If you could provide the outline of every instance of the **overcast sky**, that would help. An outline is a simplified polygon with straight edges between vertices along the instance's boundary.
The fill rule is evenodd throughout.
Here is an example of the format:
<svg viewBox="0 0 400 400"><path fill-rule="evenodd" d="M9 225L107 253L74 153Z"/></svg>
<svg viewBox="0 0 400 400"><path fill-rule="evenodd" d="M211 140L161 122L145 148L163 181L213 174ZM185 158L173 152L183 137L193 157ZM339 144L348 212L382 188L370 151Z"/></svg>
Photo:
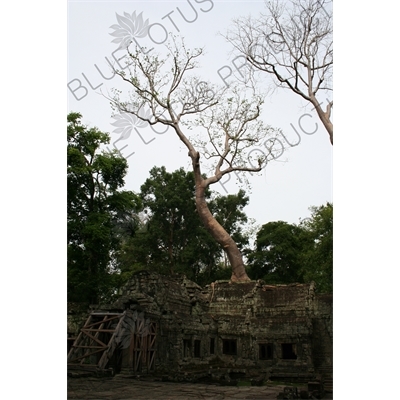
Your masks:
<svg viewBox="0 0 400 400"><path fill-rule="evenodd" d="M179 1L132 1L128 2L70 1L68 7L68 110L82 113L84 123L110 133L112 142L119 138L120 134L114 132L112 111L108 101L101 93L106 94L113 88L129 89L118 76L112 77L108 62L114 63L125 55L113 41L116 37L111 35L115 30L111 27L120 24L116 16L135 15L137 21L141 18L144 23L154 24L150 31L151 37L138 38L139 45L154 47L154 51L164 51L162 42L166 39L166 32L182 36L188 48L205 47L206 53L200 60L202 68L196 72L206 80L222 85L234 82L238 73L235 64L239 69L243 61L235 58L238 54L231 54L232 47L222 35L232 26L232 19L249 15L255 16L264 11L264 1L248 1L244 2L207 0ZM250 203L246 209L247 215L261 225L269 221L282 220L295 223L309 215L309 206L318 206L332 200L332 149L326 132L316 115L306 103L289 91L279 90L266 97L262 118L267 124L282 129L289 142L297 145L290 148L276 161L268 164L261 174L250 176L251 189L245 188L250 197ZM159 135L149 127L139 129L140 135L133 131L129 138L114 144L128 160L129 170L126 180L126 189L139 191L153 166L164 166L171 172L182 166L190 171L190 159L172 130ZM241 184L233 175L225 178L211 188L223 194L236 194ZM270 83L270 77L264 74L263 83L267 87ZM163 126L154 128L160 132L164 130ZM123 65L124 58L118 62Z"/></svg>
<svg viewBox="0 0 400 400"><path fill-rule="evenodd" d="M44 336L41 329L29 331L31 342L43 343L52 350L45 359L35 358L35 370L25 376L23 386L19 374L8 374L2 391L24 399L36 392L44 399L53 399L65 394L65 347L59 339L65 334L65 313L66 289L65 203L66 195L65 160L65 111L80 111L86 123L110 132L115 139L109 105L90 88L86 97L78 102L66 87L65 80L79 79L86 87L82 73L90 79L93 86L104 84L98 89L115 87L117 80L101 81L94 65L106 67L105 60L116 48L109 33L118 13L137 11L154 23L173 24L165 17L168 13L187 40L188 45L203 44L209 50L207 78L218 80L217 70L231 63L228 44L214 34L227 28L232 17L258 12L264 7L262 2L220 2L213 0L214 7L208 11L210 2L192 2L198 13L197 20L190 24L181 20L176 7L189 12L187 2L79 2L33 1L3 2L1 6L2 58L0 73L2 80L2 155L0 159L2 178L2 288L3 320L12 321L29 305L29 310L50 310L55 321L52 325L55 334ZM400 143L397 123L399 86L397 64L393 62L398 46L398 15L393 1L383 0L379 2L336 2L334 10L335 32L335 226L334 269L335 391L338 398L356 398L370 371L371 363L389 365L393 358L393 343L397 343L398 283L398 235L395 230L399 225L398 164ZM261 178L252 178L253 192L247 213L261 223L278 219L294 222L307 215L307 206L321 204L332 198L332 154L327 136L321 126L313 136L302 135L300 144L285 153L288 162L269 165ZM146 146L133 134L127 142L135 154L128 159L130 167L126 188L138 190L155 161L147 148L174 151L161 136ZM282 128L290 135L304 112L301 102L277 93L266 101L264 121ZM397 380L397 368L376 368L363 397L368 398L391 398L393 386L380 383ZM26 330L3 329L2 343L25 342ZM159 161L171 170L187 164L185 151ZM21 368L13 346L4 346L9 371ZM27 327L37 324L37 313L25 312L24 320ZM379 343L379 350L373 354L365 350L372 343ZM68 93L68 105L64 104L66 88ZM355 385L346 385L350 375ZM68 38L68 57L64 50ZM233 194L237 188L233 185L229 190Z"/></svg>

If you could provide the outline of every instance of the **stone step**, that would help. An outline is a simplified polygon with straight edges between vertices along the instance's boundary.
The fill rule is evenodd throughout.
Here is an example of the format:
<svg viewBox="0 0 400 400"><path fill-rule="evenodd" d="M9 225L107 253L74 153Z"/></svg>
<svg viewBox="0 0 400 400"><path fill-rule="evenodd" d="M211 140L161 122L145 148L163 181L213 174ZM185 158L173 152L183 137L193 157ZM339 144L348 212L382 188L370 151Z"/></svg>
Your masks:
<svg viewBox="0 0 400 400"><path fill-rule="evenodd" d="M325 379L324 382L324 390L327 392L333 392L333 380L331 379Z"/></svg>

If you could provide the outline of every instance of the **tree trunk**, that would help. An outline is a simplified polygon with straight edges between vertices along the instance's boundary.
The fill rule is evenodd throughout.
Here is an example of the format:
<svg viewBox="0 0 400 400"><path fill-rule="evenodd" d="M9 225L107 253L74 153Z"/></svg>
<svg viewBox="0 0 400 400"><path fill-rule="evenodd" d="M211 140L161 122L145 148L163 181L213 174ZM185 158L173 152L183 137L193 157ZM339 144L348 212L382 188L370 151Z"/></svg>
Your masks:
<svg viewBox="0 0 400 400"><path fill-rule="evenodd" d="M316 100L314 96L311 100L312 104L314 105L318 115L329 135L330 141L333 146L333 125L331 121L330 120L330 116L331 108L328 104L327 111L323 111L323 110L317 100Z"/></svg>
<svg viewBox="0 0 400 400"><path fill-rule="evenodd" d="M226 253L231 266L232 271L231 282L251 281L247 274L243 261L242 255L235 242L231 237L215 218L210 211L207 203L205 199L205 191L208 186L203 178L202 178L198 161L198 153L196 159L192 157L195 179L195 196L196 208L202 222L211 235L222 247Z"/></svg>

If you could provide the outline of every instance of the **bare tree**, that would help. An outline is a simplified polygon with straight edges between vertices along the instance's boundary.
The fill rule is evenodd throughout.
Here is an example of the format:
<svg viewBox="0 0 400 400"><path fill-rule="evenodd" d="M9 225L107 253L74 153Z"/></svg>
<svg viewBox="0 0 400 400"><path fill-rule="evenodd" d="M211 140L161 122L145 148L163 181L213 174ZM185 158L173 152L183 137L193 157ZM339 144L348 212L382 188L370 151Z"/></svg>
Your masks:
<svg viewBox="0 0 400 400"><path fill-rule="evenodd" d="M203 53L203 49L187 50L183 43L178 45L174 42L167 47L168 55L164 58L151 52L146 53L137 47L134 52L128 51L130 64L124 71L115 71L131 88L130 97L123 102L121 91L114 91L111 101L116 111L132 114L137 118L151 125L162 124L170 127L187 149L195 175L195 195L196 207L203 224L227 254L232 270L232 281L249 281L240 250L234 241L211 213L205 198L206 188L220 181L223 176L235 172L259 172L273 155L273 139L274 129L264 125L259 119L263 99L252 92L251 98L246 98L243 88L219 88L187 74L199 66L197 60ZM207 176L202 170L202 164L209 164L211 173ZM256 144L264 146L262 151L254 151ZM273 137L264 142L266 137Z"/></svg>
<svg viewBox="0 0 400 400"><path fill-rule="evenodd" d="M333 145L333 125L331 121L331 113L334 101L320 98L322 93L332 92L333 49L332 0L303 0L281 1L276 0L266 2L267 13L255 18L251 17L235 19L233 28L225 36L241 54L245 55L247 60L256 70L265 72L272 75L277 86L289 89L313 105L321 121L328 132L331 144Z"/></svg>

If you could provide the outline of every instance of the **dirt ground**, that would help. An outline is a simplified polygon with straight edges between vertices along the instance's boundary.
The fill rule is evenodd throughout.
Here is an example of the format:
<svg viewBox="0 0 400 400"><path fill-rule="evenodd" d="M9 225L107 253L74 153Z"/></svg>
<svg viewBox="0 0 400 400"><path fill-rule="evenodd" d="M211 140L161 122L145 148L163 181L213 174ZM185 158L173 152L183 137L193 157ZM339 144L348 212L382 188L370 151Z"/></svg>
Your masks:
<svg viewBox="0 0 400 400"><path fill-rule="evenodd" d="M85 377L87 378L72 378L68 377L68 399L106 400L126 400L130 399L135 400L145 399L180 400L200 399L217 400L233 400L240 399L247 400L276 399L279 392L283 391L284 386L222 386L202 384L178 383L150 381L139 380L129 377L116 375L115 377L103 378Z"/></svg>

